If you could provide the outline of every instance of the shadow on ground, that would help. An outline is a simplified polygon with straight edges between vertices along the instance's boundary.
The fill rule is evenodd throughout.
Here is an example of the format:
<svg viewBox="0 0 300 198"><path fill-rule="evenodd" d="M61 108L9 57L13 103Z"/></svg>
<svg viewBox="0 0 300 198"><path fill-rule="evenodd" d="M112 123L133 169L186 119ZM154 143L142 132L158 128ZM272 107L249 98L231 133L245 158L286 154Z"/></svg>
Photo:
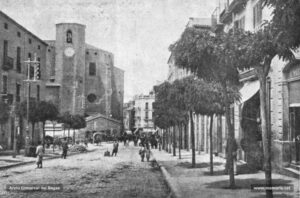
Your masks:
<svg viewBox="0 0 300 198"><path fill-rule="evenodd" d="M260 172L256 169L254 169L248 166L247 164L242 164L244 165L238 165L237 167L237 171L239 175L246 174L254 174ZM226 175L225 170L225 166L223 170L218 170L214 171L213 175L211 176L215 176ZM205 171L204 174L205 175L211 175L209 171Z"/></svg>
<svg viewBox="0 0 300 198"><path fill-rule="evenodd" d="M251 189L251 185L255 184L265 184L265 179L248 178L242 179L237 179L236 177L235 181L236 185L236 189ZM225 189L230 189L228 188L229 184L229 180L220 180L222 181L217 181L209 183L206 183L206 188L210 188ZM292 183L292 181L291 180L279 179L273 179L272 182L273 184L280 185L291 185ZM230 190L232 190L231 188Z"/></svg>
<svg viewBox="0 0 300 198"><path fill-rule="evenodd" d="M273 194L273 198L296 198L292 195L288 195L283 193L278 194L280 193L276 194ZM265 194L261 194L261 195L253 197L254 198L266 198L266 195Z"/></svg>
<svg viewBox="0 0 300 198"><path fill-rule="evenodd" d="M193 168L192 165L192 163L188 162L184 162L180 163L177 165L175 165L181 167L186 168ZM206 168L210 166L210 163L196 163L194 168ZM213 166L219 166L224 164L219 162L215 162L214 161Z"/></svg>

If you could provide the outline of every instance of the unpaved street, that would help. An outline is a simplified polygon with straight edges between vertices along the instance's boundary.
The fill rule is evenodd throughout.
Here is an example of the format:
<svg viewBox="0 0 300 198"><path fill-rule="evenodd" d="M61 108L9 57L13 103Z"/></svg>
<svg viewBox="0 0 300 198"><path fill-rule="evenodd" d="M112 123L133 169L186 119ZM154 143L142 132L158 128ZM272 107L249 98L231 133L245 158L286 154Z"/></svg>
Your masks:
<svg viewBox="0 0 300 198"><path fill-rule="evenodd" d="M95 147L95 151L87 153L71 156L66 159L57 159L45 161L43 169L36 169L34 164L23 166L1 171L0 176L0 184L1 186L0 197L55 197L59 198L64 197L135 197L154 197L156 198L168 196L168 191L159 169L154 162L141 162L138 153L138 148L132 146L124 147L120 144L119 152L117 157L104 157L104 153L108 148L111 152L112 144L104 144L103 146ZM5 190L7 184L63 184L63 190L59 192L9 192Z"/></svg>

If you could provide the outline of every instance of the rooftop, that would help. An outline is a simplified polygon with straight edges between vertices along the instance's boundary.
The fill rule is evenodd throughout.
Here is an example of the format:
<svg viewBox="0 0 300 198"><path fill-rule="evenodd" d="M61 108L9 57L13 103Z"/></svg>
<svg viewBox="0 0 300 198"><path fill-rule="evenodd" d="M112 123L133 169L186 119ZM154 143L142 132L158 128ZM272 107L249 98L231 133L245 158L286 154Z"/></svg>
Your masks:
<svg viewBox="0 0 300 198"><path fill-rule="evenodd" d="M43 44L47 46L48 44L41 39L37 36L28 30L17 22L11 18L3 12L0 10L0 15L2 16L11 22L14 23L14 24L25 32L29 34L31 36L39 41Z"/></svg>

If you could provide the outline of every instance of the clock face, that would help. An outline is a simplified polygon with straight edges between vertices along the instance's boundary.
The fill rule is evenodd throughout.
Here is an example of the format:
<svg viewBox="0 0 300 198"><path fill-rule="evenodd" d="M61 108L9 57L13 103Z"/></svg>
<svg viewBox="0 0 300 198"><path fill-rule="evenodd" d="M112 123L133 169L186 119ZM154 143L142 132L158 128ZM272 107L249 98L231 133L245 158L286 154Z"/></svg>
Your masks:
<svg viewBox="0 0 300 198"><path fill-rule="evenodd" d="M64 52L67 57L72 57L73 56L75 52L73 48L69 47L67 48L66 48Z"/></svg>

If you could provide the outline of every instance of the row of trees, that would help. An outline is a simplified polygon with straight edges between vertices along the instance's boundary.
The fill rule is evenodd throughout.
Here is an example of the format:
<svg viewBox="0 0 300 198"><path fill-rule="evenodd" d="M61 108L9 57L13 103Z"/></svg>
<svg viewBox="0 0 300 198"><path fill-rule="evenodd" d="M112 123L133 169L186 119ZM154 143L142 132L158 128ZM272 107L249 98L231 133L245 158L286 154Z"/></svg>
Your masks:
<svg viewBox="0 0 300 198"><path fill-rule="evenodd" d="M182 139L182 127L187 125L190 120L191 131L192 167L195 167L195 134L193 120L193 113L210 116L210 159L211 174L213 174L213 150L212 137L213 115L221 115L225 112L223 107L225 100L221 87L218 83L206 81L192 76L178 80L175 80L173 83L165 82L160 85L155 87L155 91L154 116L154 121L155 125L163 129L169 130L171 126L173 129L173 155L176 155L175 150L176 145L175 134L175 127L179 127L179 158L181 158L180 152ZM239 93L237 88L231 89L228 93L230 102L232 102L239 99Z"/></svg>
<svg viewBox="0 0 300 198"><path fill-rule="evenodd" d="M231 122L230 107L233 98L231 94L239 84L239 70L254 68L260 83L260 109L262 133L264 158L264 165L266 185L272 186L271 151L271 134L270 125L267 112L266 82L266 78L270 70L272 60L276 56L286 61L293 61L295 57L293 51L299 47L300 41L300 31L298 30L300 26L300 2L292 0L285 1L269 0L264 0L263 6L273 6L273 17L270 22L266 22L262 28L254 33L236 29L226 32L213 32L200 29L196 27L186 28L179 40L170 46L170 50L175 59L176 65L183 68L191 71L194 75L208 83L212 83L216 87L218 87L218 91L221 96L218 102L217 109L220 114L223 110L225 114L228 131L228 142L229 144L227 161L229 166L230 184L231 189L235 187L233 168L232 143L234 140L234 129ZM209 115L215 113L212 108L208 108L208 112L204 107L210 107L211 104L206 101L201 94L206 95L204 90L195 87L189 82L183 86L187 93L183 100L177 100L184 103L171 102L174 98L178 98L182 97L181 92L177 92L178 96L165 100L161 90L167 89L171 86L167 84L162 85L157 91L158 104L155 104L155 116L158 120L154 122L163 129L175 124L177 112L183 111L186 119L186 112L189 112L190 121L192 122L191 116L192 112ZM266 190L267 197L273 197L271 190ZM193 140L193 123L191 123L191 137ZM178 112L180 118L184 115ZM191 145L193 150L194 156L194 145Z"/></svg>
<svg viewBox="0 0 300 198"><path fill-rule="evenodd" d="M34 132L35 126L38 122L42 122L43 134L43 140L45 140L45 125L47 120L51 121L55 121L64 124L64 128L68 130L68 138L70 135L70 129L80 129L86 127L86 122L84 116L77 114L73 115L68 112L64 112L61 116L56 105L50 101L45 101L29 100L29 111L28 113L29 117L28 121L29 121L32 127L32 139L34 139ZM10 114L10 110L9 105L1 101L0 104L1 113L0 114L0 124L2 129L3 124L7 123ZM15 107L15 115L21 118L27 119L27 101L23 101Z"/></svg>

